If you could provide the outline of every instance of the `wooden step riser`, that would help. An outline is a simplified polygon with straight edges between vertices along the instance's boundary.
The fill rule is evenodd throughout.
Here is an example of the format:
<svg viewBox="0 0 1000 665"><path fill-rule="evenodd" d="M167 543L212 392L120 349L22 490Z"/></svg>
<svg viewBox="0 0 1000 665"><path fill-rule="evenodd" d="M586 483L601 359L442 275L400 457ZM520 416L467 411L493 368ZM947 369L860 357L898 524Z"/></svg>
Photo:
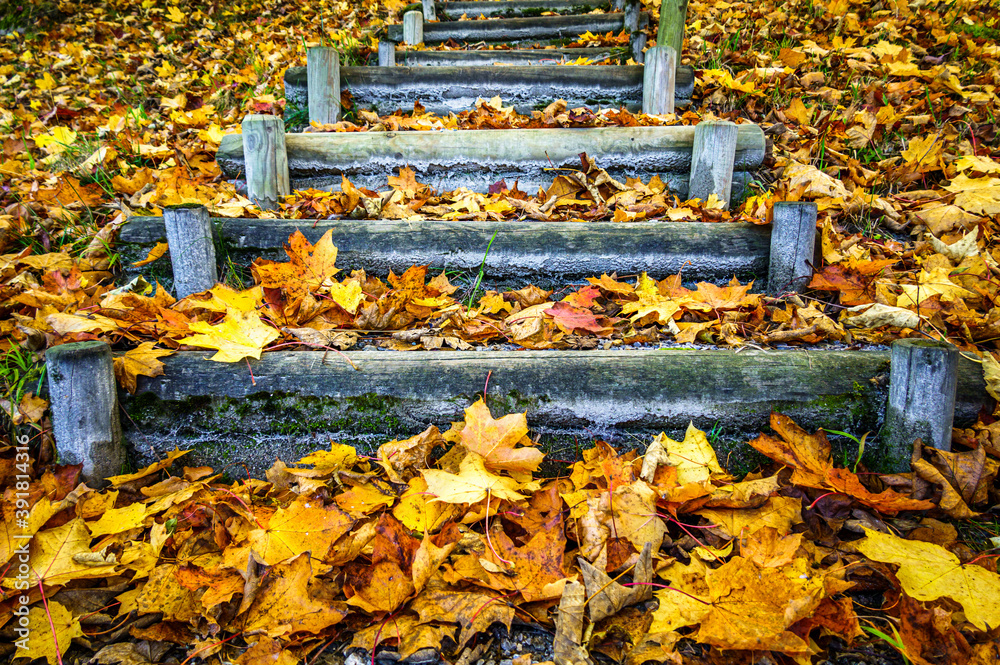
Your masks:
<svg viewBox="0 0 1000 665"><path fill-rule="evenodd" d="M623 30L625 16L622 12L597 15L567 16L552 16L533 18L509 18L480 21L423 22L423 43L440 43L450 41L473 43L521 43L560 40L574 40L589 30L592 34L618 33ZM386 40L398 43L403 42L403 25L391 25L387 27ZM639 29L648 25L648 15L644 12L639 15Z"/></svg>
<svg viewBox="0 0 1000 665"><path fill-rule="evenodd" d="M499 95L505 105L514 106L519 113L528 114L560 99L565 100L569 108L586 107L618 108L622 106L635 113L641 110L643 99L643 66L615 66L585 67L550 65L533 66L407 67L345 67L340 69L341 89L351 92L352 106L387 114L398 110L411 111L417 100L427 111L442 115L474 109L478 99L490 99ZM285 76L285 98L293 106L308 108L308 81L306 67L288 69ZM679 68L675 91L675 105L689 105L693 89L693 71L689 68Z"/></svg>
<svg viewBox="0 0 1000 665"><path fill-rule="evenodd" d="M441 51L425 50L396 50L395 55L395 65L411 67L452 67L508 65L561 65L584 58L596 62L624 65L631 56L630 52L624 48L564 48L562 49L504 49ZM679 67L677 79L688 74L681 74Z"/></svg>
<svg viewBox="0 0 1000 665"><path fill-rule="evenodd" d="M344 174L357 186L385 190L388 176L407 165L415 171L418 181L442 191L463 187L485 193L491 184L504 179L511 187L516 180L522 190L534 193L537 187L548 187L560 168L580 169L580 152L592 156L614 179L641 178L646 182L655 173L680 197L687 197L695 127L650 127L520 130L515 134L508 130L491 130L440 132L369 132L285 134L285 142L292 189L313 188L331 190L339 188ZM737 200L764 160L765 146L763 133L757 125L739 125L734 165L732 199ZM243 136L236 134L224 136L216 160L227 178L239 180L245 172Z"/></svg>
<svg viewBox="0 0 1000 665"><path fill-rule="evenodd" d="M435 10L438 20L459 20L464 14L470 19L475 19L480 16L493 17L535 17L544 12L563 15L582 14L597 10L611 12L614 4L607 0L505 0L496 2L475 0L473 1L447 2L435 2ZM399 11L400 17L409 11L422 11L423 3L412 3Z"/></svg>
<svg viewBox="0 0 1000 665"><path fill-rule="evenodd" d="M764 288L768 271L772 227L741 224L677 223L666 222L625 224L605 223L571 224L529 222L405 221L237 219L215 218L213 222L221 243L216 255L220 261L246 265L258 257L286 261L282 247L297 228L313 243L329 230L338 249L338 266L345 271L360 269L384 279L390 270L399 275L412 265L429 265L433 270L484 271L483 288L521 288L531 283L544 288L559 288L601 274L635 275L645 272L657 279L682 272L686 281L726 282L735 275L742 280L757 279L759 288ZM151 246L166 239L163 217L132 217L122 229L117 246L126 258L125 264L143 257ZM139 272L169 284L169 263L164 260Z"/></svg>
<svg viewBox="0 0 1000 665"><path fill-rule="evenodd" d="M330 440L368 443L368 452L385 440L419 432L432 423L446 429L483 391L488 376L487 399L496 414L526 410L530 427L565 444L587 446L596 437L631 446L646 446L649 435L665 430L679 433L691 421L706 432L716 426L745 440L767 427L769 411L778 409L809 429L823 427L854 432L876 431L883 422L887 379L889 351L691 351L613 350L609 351L431 352L346 351L357 371L340 354L317 352L273 352L248 363L223 364L207 361L208 353L182 352L166 360L165 376L149 379L139 377L139 394L125 398L123 427L139 466L177 446L196 449L188 465L245 464L252 476L259 477L275 458L291 461L312 450L328 446ZM969 360L959 360L955 424L971 423L986 398L980 367ZM869 436L868 452L877 462L880 444Z"/></svg>
<svg viewBox="0 0 1000 665"><path fill-rule="evenodd" d="M521 113L528 114L560 99L565 100L568 107L613 108L625 107L632 111L640 111L643 99L643 66L617 66L583 67L552 65L385 67L346 67L341 69L341 87L351 93L351 100L355 107L389 113L398 109L409 111L418 100L428 111L443 115L474 109L477 100L499 96L505 105L512 105ZM301 107L307 107L308 88L306 68L290 68L285 74L285 94L288 101ZM682 66L677 72L675 105L689 105L694 85L693 70Z"/></svg>

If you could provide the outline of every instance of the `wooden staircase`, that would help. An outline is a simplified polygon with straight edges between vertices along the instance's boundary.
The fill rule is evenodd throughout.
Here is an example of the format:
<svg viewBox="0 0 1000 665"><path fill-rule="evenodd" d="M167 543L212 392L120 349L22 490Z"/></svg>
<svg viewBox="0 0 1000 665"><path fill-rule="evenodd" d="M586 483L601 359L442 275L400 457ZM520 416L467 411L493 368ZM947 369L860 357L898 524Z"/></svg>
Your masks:
<svg viewBox="0 0 1000 665"><path fill-rule="evenodd" d="M722 431L720 458L736 469L751 467L753 458L734 444L766 426L771 409L780 409L807 427L877 431L889 418L895 438L869 447L870 460L886 468L905 468L905 439L922 431L901 426L910 410L919 421L922 405L889 399L911 382L938 381L938 374L918 368L897 378L897 349L720 349L678 345L627 349L601 343L586 351L525 350L509 344L474 351L381 351L362 339L341 355L309 350L266 352L258 362L227 364L208 362L206 353L187 350L167 359L165 375L140 381L137 395L124 398L123 438L140 465L176 446L196 448L191 464L242 465L259 475L278 457L291 460L334 439L369 447L458 419L464 408L483 394L496 413L524 410L550 450L572 457L574 445L598 436L624 446L648 441L647 434L684 428L690 420L703 429ZM465 106L477 96L501 96L522 109L560 97L582 104L593 99L664 114L691 96L693 73L677 65L676 28L660 29L661 43L642 54L643 16L635 3L601 15L525 16L532 11L558 11L582 5L611 9L597 0L510 0L493 2L444 2L407 12L403 26L391 26L380 51L380 66L340 68L335 51L311 49L308 68L288 70L287 98L308 104L310 118L323 125L339 121L341 92L347 89L358 107L394 110L420 102L442 114ZM202 228L188 240L225 246L228 260L245 265L258 256L273 258L296 227L313 243L329 230L339 250L338 266L382 277L418 264L438 269L479 271L483 286L520 288L532 283L556 288L600 273L663 277L682 271L686 279L723 283L735 275L772 298L796 293L809 281L815 252L816 210L812 204L777 204L772 225L642 222L629 224L595 223L354 220L211 219L201 211ZM218 152L219 167L265 209L296 188L338 189L344 176L360 188L385 189L386 178L407 166L420 181L442 191L463 187L482 192L501 179L527 190L552 182L551 168L578 168L584 152L615 179L660 177L681 199L715 197L727 206L740 200L764 159L764 136L757 125L710 122L681 126L415 132L287 133L278 116L247 116L241 135L226 135ZM404 46L430 42L519 43L630 29L636 65L567 66L547 63L577 59L574 49L414 51ZM131 218L119 238L127 256L170 236L174 277L187 270L216 279L218 254L194 266L192 255L181 252L169 210L167 216ZM986 397L978 367L945 350L958 421L972 419ZM53 401L58 444L72 437L70 407ZM586 49L587 56L603 57L607 49Z"/></svg>

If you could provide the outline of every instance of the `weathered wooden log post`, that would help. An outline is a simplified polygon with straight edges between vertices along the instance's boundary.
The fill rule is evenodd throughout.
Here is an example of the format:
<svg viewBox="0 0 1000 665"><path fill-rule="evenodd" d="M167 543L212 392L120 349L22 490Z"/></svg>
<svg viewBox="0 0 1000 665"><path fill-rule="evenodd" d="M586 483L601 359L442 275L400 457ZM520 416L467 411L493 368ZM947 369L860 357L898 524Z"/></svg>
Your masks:
<svg viewBox="0 0 1000 665"><path fill-rule="evenodd" d="M623 8L624 15L623 22L623 29L629 33L630 37L630 43L633 59L638 63L644 63L644 50L646 41L646 37L645 33L639 31L639 25L642 9L642 5L641 0L625 0Z"/></svg>
<svg viewBox="0 0 1000 665"><path fill-rule="evenodd" d="M738 131L737 125L728 121L705 121L696 125L693 145L688 198L706 200L714 193L725 205L728 210L730 201Z"/></svg>
<svg viewBox="0 0 1000 665"><path fill-rule="evenodd" d="M422 0L423 19L426 21L432 21L436 20L436 13L435 0Z"/></svg>
<svg viewBox="0 0 1000 665"><path fill-rule="evenodd" d="M423 12L414 10L405 13L403 19L403 42L409 45L417 45L423 43Z"/></svg>
<svg viewBox="0 0 1000 665"><path fill-rule="evenodd" d="M125 458L118 408L117 394L111 350L107 343L98 340L54 346L45 352L54 436L61 463L82 465L82 479L93 487L98 487L106 477L121 473Z"/></svg>
<svg viewBox="0 0 1000 665"><path fill-rule="evenodd" d="M643 95L642 112L648 114L666 114L673 113L675 109L675 90L677 53L670 47L655 46L646 51L643 75Z"/></svg>
<svg viewBox="0 0 1000 665"><path fill-rule="evenodd" d="M341 109L340 60L338 50L327 47L310 47L307 52L307 98L309 121L321 124L331 124L340 121Z"/></svg>
<svg viewBox="0 0 1000 665"><path fill-rule="evenodd" d="M378 61L380 67L393 67L396 65L395 58L395 50L396 46L395 42L380 39L378 53Z"/></svg>
<svg viewBox="0 0 1000 665"><path fill-rule="evenodd" d="M942 450L950 451L956 399L958 350L950 344L922 339L904 339L892 343L888 406L882 435L886 464L895 472L909 472L914 440L919 438L926 444Z"/></svg>
<svg viewBox="0 0 1000 665"><path fill-rule="evenodd" d="M638 28L642 6L640 0L625 0L623 7L624 16L623 21L623 29L630 33L635 32Z"/></svg>
<svg viewBox="0 0 1000 665"><path fill-rule="evenodd" d="M278 199L291 193L284 123L280 117L269 115L247 115L242 122L242 133L245 161L248 197L263 209L273 209L277 207Z"/></svg>
<svg viewBox="0 0 1000 665"><path fill-rule="evenodd" d="M683 46L688 0L662 0L660 7L660 20L658 29L657 46L671 46L677 54L677 64L680 64L681 56L683 52Z"/></svg>
<svg viewBox="0 0 1000 665"><path fill-rule="evenodd" d="M788 292L800 293L811 280L813 270L812 263L815 250L817 209L817 204L808 202L779 202L774 205L772 227L767 294L775 296Z"/></svg>
<svg viewBox="0 0 1000 665"><path fill-rule="evenodd" d="M198 293L212 288L218 281L218 277L214 242L209 212L205 206L187 204L165 207L163 215L173 272L175 290L178 298L183 298L193 293Z"/></svg>

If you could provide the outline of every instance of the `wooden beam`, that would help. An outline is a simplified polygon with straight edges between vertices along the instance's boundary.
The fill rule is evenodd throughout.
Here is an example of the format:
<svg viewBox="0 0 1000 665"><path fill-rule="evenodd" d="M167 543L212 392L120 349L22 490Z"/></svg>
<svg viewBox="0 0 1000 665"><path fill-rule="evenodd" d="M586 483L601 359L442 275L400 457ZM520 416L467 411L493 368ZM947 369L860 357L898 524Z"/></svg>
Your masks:
<svg viewBox="0 0 1000 665"><path fill-rule="evenodd" d="M682 433L689 421L706 431L716 425L747 439L766 428L771 409L779 410L809 430L820 427L860 432L879 428L885 392L875 383L889 372L889 352L877 350L844 351L672 350L620 350L600 351L346 351L347 357L319 351L264 353L259 361L229 365L207 361L211 353L183 352L165 359L165 375L153 378L139 377L139 394L127 402L129 436L135 436L135 452L148 456L179 446L197 448L188 463L211 459L213 449L226 463L246 462L252 472L265 470L277 456L288 461L333 439L367 440L373 449L388 439L419 432L432 423L444 428L481 394L489 373L488 401L495 415L526 410L529 426L542 436L557 435L585 444L596 438L641 445L662 429ZM979 365L963 359L959 366L957 423L971 422L987 398ZM185 432L179 437L173 414L184 414ZM281 432L291 422L302 428L299 434ZM883 452L870 442L870 453Z"/></svg>
<svg viewBox="0 0 1000 665"><path fill-rule="evenodd" d="M400 274L412 265L429 265L435 269L478 271L482 263L486 285L506 284L518 289L529 283L561 288L572 281L603 274L635 275L645 271L657 280L682 271L686 280L724 282L736 275L745 280L767 274L770 227L747 224L682 223L664 222L566 224L543 222L501 222L369 220L216 219L212 221L229 250L228 260L246 265L258 257L283 260L281 248L297 228L313 243L329 231L338 250L338 264L347 270L364 269L367 273L385 277L391 271ZM164 225L161 217L133 217L122 227L118 243L141 255L164 236Z"/></svg>
<svg viewBox="0 0 1000 665"><path fill-rule="evenodd" d="M687 195L696 130L691 126L611 127L585 129L540 129L520 130L515 141L508 129L444 132L374 132L289 134L285 137L292 180L296 189L311 187L338 188L344 173L357 185L376 189L385 187L386 179L395 169L407 165L414 170L418 179L440 190L466 187L485 192L489 185L505 178L510 185L517 180L524 191L552 183L552 168L580 168L580 152L597 157L599 165L617 179L658 174L681 196ZM736 168L735 196L764 160L765 143L762 130L756 125L744 124L735 129L735 152L730 169ZM226 177L239 178L244 170L243 145L238 134L224 136L216 158Z"/></svg>

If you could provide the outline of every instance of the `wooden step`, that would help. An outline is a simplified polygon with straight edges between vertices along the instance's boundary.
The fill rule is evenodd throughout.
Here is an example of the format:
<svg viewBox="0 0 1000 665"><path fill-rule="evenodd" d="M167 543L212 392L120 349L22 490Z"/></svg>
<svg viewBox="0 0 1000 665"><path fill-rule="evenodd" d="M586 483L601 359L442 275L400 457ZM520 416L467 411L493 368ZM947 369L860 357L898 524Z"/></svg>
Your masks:
<svg viewBox="0 0 1000 665"><path fill-rule="evenodd" d="M440 43L450 41L470 43L522 43L549 42L557 40L574 40L588 31L593 34L618 33L625 29L625 13L619 13L493 19L481 21L473 20L435 22L423 22L423 43ZM402 25L387 26L386 41L399 43L404 41ZM644 12L639 15L638 28L643 29L648 23L648 15Z"/></svg>
<svg viewBox="0 0 1000 665"><path fill-rule="evenodd" d="M642 109L644 66L590 66L586 67L549 65L495 67L486 66L386 67L344 67L340 69L341 88L350 92L352 104L357 108L372 109L385 114L399 110L410 111L417 100L429 111L442 115L473 109L477 100L499 96L505 105L512 105L520 113L528 114L560 99L565 100L570 108L583 107L625 108L636 113ZM285 77L285 97L292 105L308 107L307 68L288 68ZM678 68L674 103L679 106L688 104L693 90L693 72L689 67Z"/></svg>
<svg viewBox="0 0 1000 665"><path fill-rule="evenodd" d="M378 190L387 188L387 177L406 165L415 171L417 180L441 191L463 187L485 193L490 185L504 179L511 187L516 180L522 190L532 192L539 187L548 187L560 168L579 169L581 152L591 156L613 177L622 181L630 177L641 177L645 182L655 173L683 199L687 196L695 134L695 126L667 126L659 127L612 127L577 129L480 130L429 132L360 132L284 134L291 189L338 189L343 175L357 186ZM737 201L765 157L765 142L762 130L754 124L739 125L732 179L732 198ZM236 134L224 136L216 157L225 177L239 180L245 172L243 136Z"/></svg>
<svg viewBox="0 0 1000 665"><path fill-rule="evenodd" d="M585 14L595 10L612 11L613 3L608 0L501 0L497 1L482 0L439 2L434 3L437 20L458 20L465 14L470 20L480 16L493 17L527 17L538 16L543 13L568 14ZM419 2L405 6L398 14L402 15L409 11L422 11L423 5Z"/></svg>
<svg viewBox="0 0 1000 665"><path fill-rule="evenodd" d="M736 275L742 280L767 278L772 227L746 224L680 223L666 222L612 223L492 222L446 221L241 219L215 218L213 224L227 254L224 260L245 266L258 257L283 261L281 248L297 228L313 244L329 230L338 252L338 264L344 270L360 269L382 278L392 271L399 275L412 265L429 265L433 270L484 271L483 288L521 288L531 283L544 288L562 288L585 277L616 273L621 277L646 272L657 280L682 272L686 280L724 282ZM122 228L116 248L123 252L125 265L144 257L152 245L167 238L163 217L132 217ZM163 261L140 271L170 286L168 262Z"/></svg>
<svg viewBox="0 0 1000 665"><path fill-rule="evenodd" d="M527 411L528 423L555 457L573 457L574 443L586 447L595 437L630 446L645 446L650 436L663 430L680 435L690 421L706 432L714 427L743 442L766 427L771 409L782 411L808 429L825 427L857 433L876 432L883 423L889 350L646 350L627 349L602 351L347 351L346 356L316 351L267 352L257 362L226 364L208 361L209 352L181 352L167 359L163 377L139 378L137 395L124 399L124 433L139 466L176 447L195 449L187 464L245 465L252 477L260 477L277 457L289 462L334 440L361 445L367 453L386 440L416 433L432 424L445 428L485 391L494 415ZM955 425L971 422L987 399L980 366L963 358L959 364ZM720 446L719 458L731 466L746 450ZM870 436L867 462L878 462L879 442Z"/></svg>
<svg viewBox="0 0 1000 665"><path fill-rule="evenodd" d="M596 63L613 64L625 64L631 55L628 49L624 47L562 48L522 49L452 50L448 51L428 50L397 50L395 54L395 65L411 67L455 67L497 65L561 65L584 58ZM686 80L687 74L681 74L679 66L678 71L678 81L683 75ZM693 70L689 77L693 79Z"/></svg>

